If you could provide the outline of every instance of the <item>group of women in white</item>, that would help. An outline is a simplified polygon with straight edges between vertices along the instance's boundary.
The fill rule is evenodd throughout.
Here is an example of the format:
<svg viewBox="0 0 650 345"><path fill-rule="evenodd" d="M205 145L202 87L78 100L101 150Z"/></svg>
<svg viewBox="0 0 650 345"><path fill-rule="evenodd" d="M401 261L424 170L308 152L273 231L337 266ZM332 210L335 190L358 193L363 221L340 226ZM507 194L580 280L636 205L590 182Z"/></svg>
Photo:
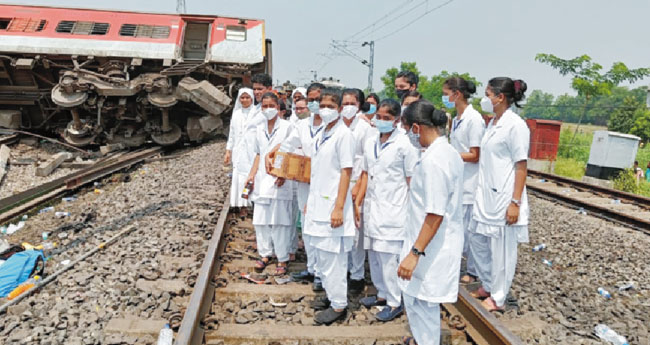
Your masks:
<svg viewBox="0 0 650 345"><path fill-rule="evenodd" d="M256 264L261 271L276 257L276 274L284 274L298 247L297 217L302 225L301 235L307 257L307 270L292 273L293 280L311 280L315 291L324 289L325 293L311 302L317 324L330 324L345 317L349 296L363 296L366 254L377 295L361 297L359 303L367 307L384 306L376 315L377 320L390 321L406 311L412 335L404 338L405 344L438 344L440 339L440 303L454 303L457 298L459 284L480 280L481 287L472 293L490 311L503 310L514 276L517 258L517 243L527 241L528 207L525 184L529 139L529 131L524 121L511 109L523 99L527 87L523 81L502 77L490 79L480 104L483 111L494 114L487 125L483 116L468 102L477 89L472 82L456 76L444 82L442 101L447 110L455 109L456 115L450 122L448 113L423 100L417 90L417 76L410 72L400 72L394 83L400 100L380 99L373 94L367 97L359 89L331 90L318 83L295 90L291 96L292 116L286 120L279 117L280 100L271 90L271 79L264 74L252 77L253 88L240 90L233 113L224 164L233 164L231 204L244 212L254 201L253 220L260 259ZM268 174L277 151L297 153L311 158L310 183L288 181ZM246 184L253 185L250 199L241 198ZM460 277L462 256L467 259L467 275Z"/></svg>

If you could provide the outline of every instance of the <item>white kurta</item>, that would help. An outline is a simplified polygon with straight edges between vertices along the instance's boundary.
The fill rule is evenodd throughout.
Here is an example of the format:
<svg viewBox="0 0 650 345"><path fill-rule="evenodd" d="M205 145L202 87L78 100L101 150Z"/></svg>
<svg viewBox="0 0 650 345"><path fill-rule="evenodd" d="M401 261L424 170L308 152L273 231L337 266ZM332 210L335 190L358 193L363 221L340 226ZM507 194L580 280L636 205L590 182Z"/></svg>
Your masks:
<svg viewBox="0 0 650 345"><path fill-rule="evenodd" d="M255 157L253 146L246 134L248 129L249 124L257 111L252 105L247 108L243 108L239 99L242 94L246 93L253 99L253 93L251 89L244 88L239 91L231 119L226 149L231 151L231 158L233 167L230 194L230 207L247 207L251 205L251 201L240 197L244 187L252 164Z"/></svg>
<svg viewBox="0 0 650 345"><path fill-rule="evenodd" d="M254 184L254 200L255 204L253 216L253 224L257 232L258 251L262 257L269 257L271 247L281 263L288 261L291 244L290 232L293 221L293 211L292 206L294 181L286 181L280 188L275 184L276 178L266 172L262 157L266 156L269 151L284 140L288 135L291 128L287 120L277 118L273 128L269 133L267 122L257 128L255 139L255 152L261 157Z"/></svg>
<svg viewBox="0 0 650 345"><path fill-rule="evenodd" d="M463 179L463 164L459 155L447 141L446 137L438 137L422 154L417 164L411 181L405 230L406 234L400 260L408 255L418 236L427 214L442 215L443 219L436 234L424 250L426 256L421 256L410 281L399 280L403 294L428 302L439 303L454 303L457 299L459 274L463 241L462 201Z"/></svg>
<svg viewBox="0 0 650 345"><path fill-rule="evenodd" d="M477 234L481 234L490 237L490 255L476 258L478 262L483 262L489 270L489 278L486 278L483 286L487 292L491 292L491 297L498 306L503 306L514 277L517 259L517 242L528 242L528 200L525 186L522 194L519 217L517 223L511 226L506 225L505 220L506 211L511 203L514 188L516 163L527 160L530 134L526 123L514 112L507 110L502 116L496 125L491 121L481 143L481 157L479 165L478 183L473 213L473 219Z"/></svg>

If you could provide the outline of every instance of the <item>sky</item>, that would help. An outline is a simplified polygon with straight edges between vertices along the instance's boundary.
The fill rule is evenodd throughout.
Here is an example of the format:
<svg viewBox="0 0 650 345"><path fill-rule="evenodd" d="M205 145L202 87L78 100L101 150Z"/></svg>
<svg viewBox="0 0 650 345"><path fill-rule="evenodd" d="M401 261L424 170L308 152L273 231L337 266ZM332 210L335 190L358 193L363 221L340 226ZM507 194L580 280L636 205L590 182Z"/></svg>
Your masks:
<svg viewBox="0 0 650 345"><path fill-rule="evenodd" d="M187 13L206 14L261 19L265 20L267 38L273 39L273 80L281 83L288 80L296 84L309 83L313 77L312 71L316 69L318 77L332 77L351 87L366 88L368 83L368 68L353 58L335 51L331 46L333 40L346 42L347 48L363 59L368 59L369 49L360 45L363 41L375 40L373 89L380 90L384 87L380 78L389 67L398 67L401 61L414 61L423 75L433 75L442 71L468 73L485 85L490 78L500 76L523 79L531 90L538 89L555 94L575 94L570 88L570 78L561 76L552 67L534 61L536 53L549 53L569 59L586 53L608 70L614 62L621 61L631 68L650 67L650 48L647 22L650 9L650 0L454 0L438 9L434 9L450 0L330 0L324 1L302 0L241 0L229 1L185 0ZM101 4L100 8L174 13L177 1L112 0ZM89 8L94 2L76 0L23 0L4 3ZM650 85L649 78L632 86ZM400 29L396 34L381 38Z"/></svg>

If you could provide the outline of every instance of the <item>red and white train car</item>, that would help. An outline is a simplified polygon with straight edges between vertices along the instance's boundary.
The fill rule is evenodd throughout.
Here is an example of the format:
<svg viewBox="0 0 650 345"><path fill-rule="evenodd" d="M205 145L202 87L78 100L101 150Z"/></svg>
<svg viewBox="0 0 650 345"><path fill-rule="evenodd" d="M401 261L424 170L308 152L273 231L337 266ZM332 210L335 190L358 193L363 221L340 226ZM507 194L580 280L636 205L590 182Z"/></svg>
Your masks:
<svg viewBox="0 0 650 345"><path fill-rule="evenodd" d="M219 130L223 123L220 115L230 110L232 98L253 73L271 72L271 42L265 38L264 21L220 16L164 14L10 5L0 5L0 127L58 131L69 143L81 146L93 143L120 142L135 147L150 139L160 144L172 144L182 139L196 141Z"/></svg>

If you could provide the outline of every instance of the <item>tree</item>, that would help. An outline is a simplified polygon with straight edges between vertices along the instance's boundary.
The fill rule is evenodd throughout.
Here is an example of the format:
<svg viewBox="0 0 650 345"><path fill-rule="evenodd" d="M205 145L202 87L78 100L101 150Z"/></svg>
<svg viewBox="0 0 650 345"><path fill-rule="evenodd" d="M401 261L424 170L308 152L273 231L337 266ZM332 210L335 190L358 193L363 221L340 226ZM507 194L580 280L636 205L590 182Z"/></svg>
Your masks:
<svg viewBox="0 0 650 345"><path fill-rule="evenodd" d="M630 131L631 134L639 136L643 141L648 142L650 139L650 110L643 108L639 108L635 113L635 118L634 123Z"/></svg>
<svg viewBox="0 0 650 345"><path fill-rule="evenodd" d="M530 95L526 99L526 104L522 112L522 116L533 118L548 119L555 120L559 118L559 113L554 103L555 98L552 94L544 92L540 90L533 90Z"/></svg>
<svg viewBox="0 0 650 345"><path fill-rule="evenodd" d="M562 59L551 54L537 54L535 60L542 63L548 64L553 68L558 70L562 76L570 75L572 79L571 87L579 94L577 95L584 97L583 108L578 121L572 140L572 142L584 117L587 112L589 103L594 96L607 95L611 94L612 88L626 81L631 83L641 79L650 74L650 68L628 69L626 65L621 62L614 63L610 70L604 74L599 71L603 70L601 65L592 61L591 57L584 55L568 60Z"/></svg>
<svg viewBox="0 0 650 345"><path fill-rule="evenodd" d="M629 133L633 126L635 122L635 115L637 111L642 105L635 98L631 96L626 96L623 101L623 106L615 109L612 114L609 120L608 125L608 130L623 133Z"/></svg>

